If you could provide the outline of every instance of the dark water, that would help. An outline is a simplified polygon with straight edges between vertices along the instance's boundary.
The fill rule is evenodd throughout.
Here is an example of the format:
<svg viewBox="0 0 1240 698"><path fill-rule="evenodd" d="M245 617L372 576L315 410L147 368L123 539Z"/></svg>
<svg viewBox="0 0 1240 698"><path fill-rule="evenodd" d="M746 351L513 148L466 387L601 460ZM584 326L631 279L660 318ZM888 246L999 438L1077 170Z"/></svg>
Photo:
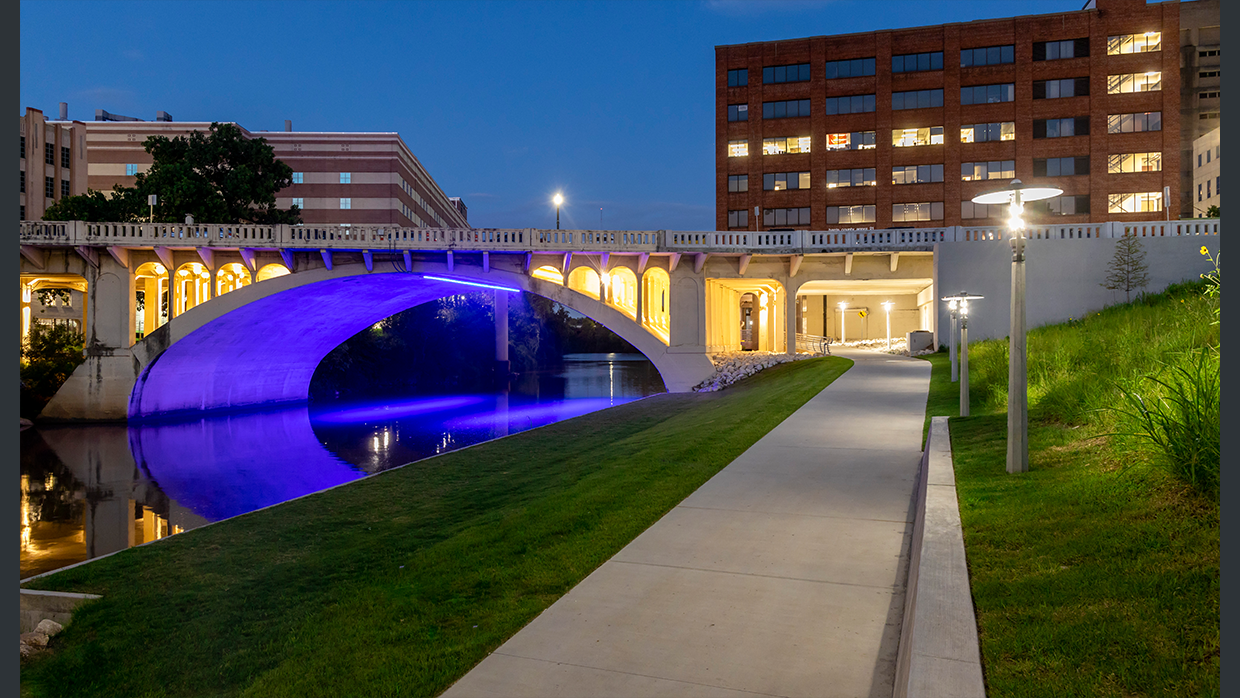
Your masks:
<svg viewBox="0 0 1240 698"><path fill-rule="evenodd" d="M373 403L337 403L231 415L156 425L48 426L25 430L21 436L21 578L34 575L278 503L426 457L544 425L664 391L664 386L653 366L639 354L578 354L565 356L562 368L520 375L506 391L485 395L419 396Z"/></svg>

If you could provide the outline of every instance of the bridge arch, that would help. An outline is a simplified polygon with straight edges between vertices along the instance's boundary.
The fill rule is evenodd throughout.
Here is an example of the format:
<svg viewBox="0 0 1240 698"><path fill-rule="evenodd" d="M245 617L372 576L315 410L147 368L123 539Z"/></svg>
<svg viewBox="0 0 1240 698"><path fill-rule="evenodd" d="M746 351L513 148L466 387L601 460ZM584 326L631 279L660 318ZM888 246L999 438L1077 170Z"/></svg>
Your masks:
<svg viewBox="0 0 1240 698"><path fill-rule="evenodd" d="M188 310L132 346L134 357L142 367L129 398L128 417L137 419L216 409L231 409L306 400L313 371L330 351L353 335L380 320L408 308L470 288L431 276L492 284L545 296L610 328L653 362L670 391L685 391L710 375L714 368L703 354L674 353L660 338L640 326L622 310L564 286L515 271L461 267L450 271L440 265L425 263L420 273L366 271L361 265L341 265L332 270L320 268L276 277L242 287Z"/></svg>

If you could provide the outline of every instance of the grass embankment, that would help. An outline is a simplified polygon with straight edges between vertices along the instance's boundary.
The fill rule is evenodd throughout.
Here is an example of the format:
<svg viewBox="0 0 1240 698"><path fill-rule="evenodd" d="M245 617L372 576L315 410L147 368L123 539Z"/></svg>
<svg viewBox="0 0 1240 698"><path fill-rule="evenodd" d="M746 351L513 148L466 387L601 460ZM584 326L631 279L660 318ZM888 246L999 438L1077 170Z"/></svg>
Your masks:
<svg viewBox="0 0 1240 698"><path fill-rule="evenodd" d="M1219 693L1219 507L1215 499L1199 494L1155 465L1156 459L1129 437L1101 436L1126 429L1110 408L1123 404L1115 384L1156 370L1158 360L1176 362L1186 350L1219 344L1210 301L1201 298L1198 284L1076 320L1031 331L1028 342L1030 472L1016 475L1006 473L1007 341L979 342L970 346L972 417L958 418L959 383L951 383L947 354L934 354L929 410L950 415L957 487L988 696L1199 696Z"/></svg>
<svg viewBox="0 0 1240 698"><path fill-rule="evenodd" d="M80 609L64 633L53 641L54 654L23 667L23 689L36 696L432 696L446 687L843 372L852 361L835 357L779 365L720 393L661 395L423 461L342 487L134 549L38 581L37 588L99 593L105 598Z"/></svg>

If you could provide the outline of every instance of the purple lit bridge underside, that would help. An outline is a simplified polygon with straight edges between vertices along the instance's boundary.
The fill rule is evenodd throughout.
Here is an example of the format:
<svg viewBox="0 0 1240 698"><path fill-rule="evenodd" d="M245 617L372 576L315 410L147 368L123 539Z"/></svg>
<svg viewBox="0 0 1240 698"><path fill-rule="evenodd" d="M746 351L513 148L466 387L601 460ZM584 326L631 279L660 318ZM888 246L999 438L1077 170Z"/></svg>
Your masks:
<svg viewBox="0 0 1240 698"><path fill-rule="evenodd" d="M134 346L134 356L143 366L130 395L128 416L137 419L305 401L315 368L329 352L351 336L389 316L434 299L484 289L422 277L422 273L525 290L551 298L603 324L630 343L654 363L670 390L683 390L702 379L704 355L670 353L667 346L623 313L584 294L519 273L493 268L488 272L458 265L452 273L428 263L415 266L415 273L368 271L360 265L340 265L333 270L313 269L255 283L194 307L153 332Z"/></svg>

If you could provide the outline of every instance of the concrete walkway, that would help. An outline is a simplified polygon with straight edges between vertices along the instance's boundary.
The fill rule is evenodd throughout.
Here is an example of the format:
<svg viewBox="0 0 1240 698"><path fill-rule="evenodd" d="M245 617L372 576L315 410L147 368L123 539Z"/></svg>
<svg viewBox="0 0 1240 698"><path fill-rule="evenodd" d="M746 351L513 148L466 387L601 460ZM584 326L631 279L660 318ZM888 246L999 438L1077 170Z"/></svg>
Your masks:
<svg viewBox="0 0 1240 698"><path fill-rule="evenodd" d="M891 696L904 603L913 502L930 372L929 362L843 348L835 353L855 360L856 364L520 631L442 695L453 698L469 696Z"/></svg>

